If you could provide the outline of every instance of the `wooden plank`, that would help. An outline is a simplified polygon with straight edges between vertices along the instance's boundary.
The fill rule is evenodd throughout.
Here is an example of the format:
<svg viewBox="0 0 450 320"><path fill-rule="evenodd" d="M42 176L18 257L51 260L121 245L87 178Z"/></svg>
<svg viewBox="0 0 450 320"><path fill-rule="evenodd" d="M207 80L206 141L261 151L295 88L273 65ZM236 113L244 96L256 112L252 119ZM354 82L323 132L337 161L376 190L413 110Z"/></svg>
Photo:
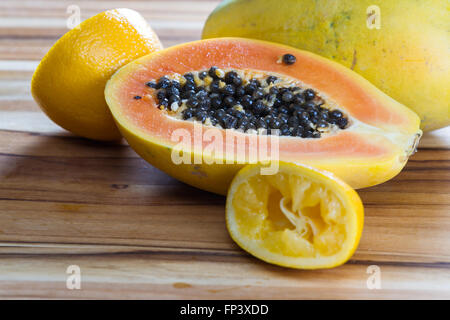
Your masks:
<svg viewBox="0 0 450 320"><path fill-rule="evenodd" d="M424 265L404 264L400 265L380 264L381 276L381 289L369 290L366 284L368 276L367 271L368 264L349 264L332 270L312 271L289 270L266 264L247 256L213 255L201 253L191 254L138 252L134 254L73 255L8 255L3 257L0 275L0 298L115 298L134 299L138 298L231 299L384 299L388 298L399 299L408 298L437 299L450 297L448 282L450 281L448 269L436 267L430 268ZM69 265L78 265L81 269L81 290L67 290L65 286L66 270Z"/></svg>
<svg viewBox="0 0 450 320"><path fill-rule="evenodd" d="M389 298L450 298L450 127L425 134L416 153L397 177L381 185L357 191L365 204L365 227L359 248L348 264L332 270L312 271L289 270L264 263L243 252L229 237L224 222L224 198L184 185L148 164L134 153L125 142L99 143L76 137L55 125L40 110L30 95L30 80L37 63L57 39L66 32L67 6L73 2L54 0L1 0L0 5L0 298L138 298L273 299L356 298L372 299ZM198 39L205 19L218 2L206 0L186 1L177 0L89 1L75 1L80 6L82 20L108 8L127 7L140 11L157 32L165 46ZM67 266L80 265L82 273L82 290L69 290L65 287ZM381 290L370 290L366 283L369 276L366 268L376 264L381 270Z"/></svg>

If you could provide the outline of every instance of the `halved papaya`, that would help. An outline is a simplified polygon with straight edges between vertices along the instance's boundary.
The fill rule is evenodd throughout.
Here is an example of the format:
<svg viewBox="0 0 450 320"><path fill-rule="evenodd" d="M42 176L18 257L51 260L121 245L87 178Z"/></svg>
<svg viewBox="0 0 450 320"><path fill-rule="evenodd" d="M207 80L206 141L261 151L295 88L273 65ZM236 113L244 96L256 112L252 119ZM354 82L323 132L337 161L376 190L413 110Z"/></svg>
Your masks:
<svg viewBox="0 0 450 320"><path fill-rule="evenodd" d="M419 118L415 113L386 95L354 72L338 64L314 54L274 43L238 38L222 38L198 41L175 46L140 58L119 69L108 82L105 91L106 101L121 132L133 149L151 164L183 182L208 191L225 194L234 174L247 163L277 160L311 165L334 173L355 188L367 187L384 182L398 174L414 151L421 135Z"/></svg>

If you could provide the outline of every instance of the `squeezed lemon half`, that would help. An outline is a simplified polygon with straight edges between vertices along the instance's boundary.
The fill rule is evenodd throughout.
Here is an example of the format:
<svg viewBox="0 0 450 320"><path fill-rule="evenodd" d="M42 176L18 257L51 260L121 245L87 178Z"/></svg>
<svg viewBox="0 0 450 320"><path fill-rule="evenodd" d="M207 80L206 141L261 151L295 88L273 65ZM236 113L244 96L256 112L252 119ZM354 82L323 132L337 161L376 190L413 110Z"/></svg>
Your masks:
<svg viewBox="0 0 450 320"><path fill-rule="evenodd" d="M226 218L228 231L235 242L242 248L254 256L267 262L282 266L303 269L331 268L345 263L352 255L358 246L363 226L363 205L357 193L348 185L330 173L307 166L280 162L278 172L274 175L261 175L261 165L250 165L243 168L235 177L229 189L226 207Z"/></svg>

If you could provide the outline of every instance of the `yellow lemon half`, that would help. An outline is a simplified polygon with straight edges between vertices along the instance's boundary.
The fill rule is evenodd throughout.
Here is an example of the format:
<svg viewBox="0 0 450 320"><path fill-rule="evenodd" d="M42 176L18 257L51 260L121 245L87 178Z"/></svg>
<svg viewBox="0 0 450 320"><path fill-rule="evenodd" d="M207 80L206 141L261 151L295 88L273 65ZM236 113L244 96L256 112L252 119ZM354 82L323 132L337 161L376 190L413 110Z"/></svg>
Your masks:
<svg viewBox="0 0 450 320"><path fill-rule="evenodd" d="M357 193L348 185L330 173L307 166L280 162L278 172L273 175L261 175L261 165L250 165L245 167L235 176L228 193L226 207L226 218L228 231L235 242L242 248L254 256L267 262L282 266L301 269L331 268L345 263L352 255L358 246L363 226L363 205Z"/></svg>
<svg viewBox="0 0 450 320"><path fill-rule="evenodd" d="M104 89L107 81L117 69L131 61L162 48L161 44L157 36L141 15L134 10L126 9L115 9L100 13L86 20L60 38L44 57L38 66L33 76L31 86L32 95L41 108L55 123L79 136L100 140L115 140L121 137L119 132L115 125L104 97Z"/></svg>

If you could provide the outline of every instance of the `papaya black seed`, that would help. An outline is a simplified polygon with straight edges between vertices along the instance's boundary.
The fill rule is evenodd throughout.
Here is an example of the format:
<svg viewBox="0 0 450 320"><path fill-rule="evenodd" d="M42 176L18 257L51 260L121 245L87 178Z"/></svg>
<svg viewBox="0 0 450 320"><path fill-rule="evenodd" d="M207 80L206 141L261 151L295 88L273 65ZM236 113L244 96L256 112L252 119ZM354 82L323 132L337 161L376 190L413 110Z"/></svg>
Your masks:
<svg viewBox="0 0 450 320"><path fill-rule="evenodd" d="M261 89L257 89L253 92L252 97L255 101L256 100L262 99L264 96L264 91Z"/></svg>
<svg viewBox="0 0 450 320"><path fill-rule="evenodd" d="M219 79L219 78L216 72L218 69L218 67L214 66L212 66L208 71L208 75L214 79Z"/></svg>
<svg viewBox="0 0 450 320"><path fill-rule="evenodd" d="M258 117L251 115L253 116L248 117L250 123L254 124L255 125L256 125L258 118Z"/></svg>
<svg viewBox="0 0 450 320"><path fill-rule="evenodd" d="M171 84L171 83L170 79L164 76L158 80L157 87L155 88L160 89L164 89L170 86Z"/></svg>
<svg viewBox="0 0 450 320"><path fill-rule="evenodd" d="M209 109L211 101L210 100L207 96L206 98L199 99L199 107L205 109Z"/></svg>
<svg viewBox="0 0 450 320"><path fill-rule="evenodd" d="M242 117L240 120L239 118L238 127L242 129L246 129L246 128L249 123L248 119L246 118L248 117Z"/></svg>
<svg viewBox="0 0 450 320"><path fill-rule="evenodd" d="M344 129L347 125L348 124L348 120L345 118L339 118L337 121L337 125L338 125L340 129Z"/></svg>
<svg viewBox="0 0 450 320"><path fill-rule="evenodd" d="M282 56L282 60L284 64L289 65L291 65L295 63L296 61L296 57L294 55L287 53Z"/></svg>
<svg viewBox="0 0 450 320"><path fill-rule="evenodd" d="M319 118L325 121L327 121L329 118L329 112L326 110L322 110L319 115Z"/></svg>
<svg viewBox="0 0 450 320"><path fill-rule="evenodd" d="M269 112L269 116L270 114L273 118L274 117L278 116L279 113L277 109L273 109Z"/></svg>
<svg viewBox="0 0 450 320"><path fill-rule="evenodd" d="M255 124L251 122L247 125L246 129L248 130L252 130L250 129L256 130L257 128Z"/></svg>
<svg viewBox="0 0 450 320"><path fill-rule="evenodd" d="M165 98L161 100L160 103L161 106L166 107L169 105L169 102L167 98Z"/></svg>
<svg viewBox="0 0 450 320"><path fill-rule="evenodd" d="M292 93L288 91L286 92L284 92L282 96L282 101L287 102L288 102L292 101L293 97Z"/></svg>
<svg viewBox="0 0 450 320"><path fill-rule="evenodd" d="M317 123L317 127L320 128L324 128L328 127L328 123L326 121L322 120L321 120Z"/></svg>
<svg viewBox="0 0 450 320"><path fill-rule="evenodd" d="M279 93L279 89L276 87L274 86L269 89L269 93L272 95L277 95Z"/></svg>
<svg viewBox="0 0 450 320"><path fill-rule="evenodd" d="M310 119L309 114L306 112L302 112L297 116L299 116L299 120L301 121L308 122Z"/></svg>
<svg viewBox="0 0 450 320"><path fill-rule="evenodd" d="M173 87L179 90L181 89L181 85L179 81L177 80L172 80L171 84L172 86Z"/></svg>
<svg viewBox="0 0 450 320"><path fill-rule="evenodd" d="M160 90L156 92L158 93L156 95L158 100L160 101L166 98L166 91L163 89Z"/></svg>
<svg viewBox="0 0 450 320"><path fill-rule="evenodd" d="M138 100L142 99L142 97L138 95L134 96L135 101L136 100Z"/></svg>
<svg viewBox="0 0 450 320"><path fill-rule="evenodd" d="M263 112L263 115L266 115L270 113L272 109L273 108L268 105L265 105Z"/></svg>
<svg viewBox="0 0 450 320"><path fill-rule="evenodd" d="M226 109L226 113L230 115L233 115L234 111L234 109L230 107Z"/></svg>
<svg viewBox="0 0 450 320"><path fill-rule="evenodd" d="M182 76L186 79L187 82L192 83L194 82L194 78L195 79L193 74L191 73L187 73Z"/></svg>
<svg viewBox="0 0 450 320"><path fill-rule="evenodd" d="M225 78L224 77L226 83L228 84L232 84L236 86L240 86L242 84L242 80L240 76L235 72L233 71L229 71L231 72L226 73Z"/></svg>
<svg viewBox="0 0 450 320"><path fill-rule="evenodd" d="M250 95L254 94L253 93L257 88L258 87L254 84L250 83L245 86L245 90L246 94Z"/></svg>
<svg viewBox="0 0 450 320"><path fill-rule="evenodd" d="M327 121L328 123L333 124L337 124L337 119L331 118L330 117Z"/></svg>
<svg viewBox="0 0 450 320"><path fill-rule="evenodd" d="M274 98L275 100L275 96L270 94L266 94L266 92L263 97L263 99L265 99L269 104Z"/></svg>
<svg viewBox="0 0 450 320"><path fill-rule="evenodd" d="M203 80L208 76L208 72L206 71L202 71L201 73L200 71L198 75L199 79Z"/></svg>
<svg viewBox="0 0 450 320"><path fill-rule="evenodd" d="M192 97L188 99L187 103L186 103L188 107L196 108L199 104L199 102L196 97Z"/></svg>
<svg viewBox="0 0 450 320"><path fill-rule="evenodd" d="M234 106L236 102L234 98L232 96L228 96L223 99L223 103L225 106L229 106L230 107Z"/></svg>
<svg viewBox="0 0 450 320"><path fill-rule="evenodd" d="M291 133L288 125L284 124L286 125L282 125L280 129L280 134L286 136L292 135L291 134Z"/></svg>
<svg viewBox="0 0 450 320"><path fill-rule="evenodd" d="M282 105L282 103L281 99L277 98L276 97L273 101L273 106L276 107L280 107L278 106Z"/></svg>
<svg viewBox="0 0 450 320"><path fill-rule="evenodd" d="M203 105L202 106L198 106L196 109L196 111L203 111L208 112L209 110L209 108Z"/></svg>
<svg viewBox="0 0 450 320"><path fill-rule="evenodd" d="M343 113L341 111L337 110L335 110L331 111L331 114L330 114L332 118L337 119L341 118L343 117Z"/></svg>
<svg viewBox="0 0 450 320"><path fill-rule="evenodd" d="M169 98L169 103L170 105L175 102L179 102L180 100L180 98L179 97L175 95L171 95Z"/></svg>
<svg viewBox="0 0 450 320"><path fill-rule="evenodd" d="M215 108L219 108L222 104L222 99L219 97L215 97L211 98L211 107Z"/></svg>
<svg viewBox="0 0 450 320"><path fill-rule="evenodd" d="M194 110L190 108L185 109L182 113L183 119L186 120L192 118L194 114Z"/></svg>
<svg viewBox="0 0 450 320"><path fill-rule="evenodd" d="M238 76L238 75L235 71L231 71L226 73L224 79L227 84L232 84L234 80L234 78Z"/></svg>
<svg viewBox="0 0 450 320"><path fill-rule="evenodd" d="M268 115L264 117L264 121L265 121L267 125L270 125L271 122L274 117L273 116L269 114L270 115Z"/></svg>
<svg viewBox="0 0 450 320"><path fill-rule="evenodd" d="M207 93L206 94L210 93L203 87L201 86L196 86L195 85L194 90L198 95L198 93L203 94Z"/></svg>
<svg viewBox="0 0 450 320"><path fill-rule="evenodd" d="M299 127L290 127L289 131L290 130L291 137L292 136L298 136Z"/></svg>
<svg viewBox="0 0 450 320"><path fill-rule="evenodd" d="M291 127L298 127L300 124L300 122L298 118L299 117L291 116L288 121L288 125Z"/></svg>
<svg viewBox="0 0 450 320"><path fill-rule="evenodd" d="M281 121L277 118L273 118L270 123L271 124L269 124L272 129L278 129L280 128L282 124Z"/></svg>
<svg viewBox="0 0 450 320"><path fill-rule="evenodd" d="M309 130L305 130L302 134L302 137L305 138L311 138L313 133L313 132Z"/></svg>
<svg viewBox="0 0 450 320"><path fill-rule="evenodd" d="M236 128L238 124L238 120L234 117L232 115L227 114L224 118L224 125L226 129Z"/></svg>
<svg viewBox="0 0 450 320"><path fill-rule="evenodd" d="M194 90L191 90L187 91L183 91L181 94L181 98L184 99L189 99L190 97L195 95L195 91Z"/></svg>
<svg viewBox="0 0 450 320"><path fill-rule="evenodd" d="M201 89L197 91L196 96L199 99L203 99L208 97L208 92L206 90L202 89Z"/></svg>
<svg viewBox="0 0 450 320"><path fill-rule="evenodd" d="M317 118L319 114L317 110L315 109L309 109L308 112L311 118Z"/></svg>
<svg viewBox="0 0 450 320"><path fill-rule="evenodd" d="M216 118L219 122L222 127L225 127L224 122L225 122L225 118L227 115L228 114L224 114L224 115L220 117L216 117Z"/></svg>
<svg viewBox="0 0 450 320"><path fill-rule="evenodd" d="M184 90L182 91L191 91L191 90L195 91L196 87L194 83L186 82L188 83L185 83L182 89Z"/></svg>
<svg viewBox="0 0 450 320"><path fill-rule="evenodd" d="M243 119L241 118L245 117L245 113L241 112L242 111L234 110L237 112L234 112L234 116L238 119Z"/></svg>
<svg viewBox="0 0 450 320"><path fill-rule="evenodd" d="M259 80L255 79L251 79L249 82L249 84L251 84L257 87L257 88L260 87L261 87L261 82Z"/></svg>
<svg viewBox="0 0 450 320"><path fill-rule="evenodd" d="M290 103L292 104L289 104L288 108L289 112L293 114L300 106L296 105L298 104Z"/></svg>
<svg viewBox="0 0 450 320"><path fill-rule="evenodd" d="M267 128L267 124L265 120L262 118L258 118L256 124L256 125L258 128L262 128L266 129Z"/></svg>
<svg viewBox="0 0 450 320"><path fill-rule="evenodd" d="M233 96L235 92L235 87L231 84L227 84L224 88L223 86L222 93L229 96Z"/></svg>
<svg viewBox="0 0 450 320"><path fill-rule="evenodd" d="M216 93L220 93L221 89L220 88L220 80L217 80L213 81L210 85L210 91Z"/></svg>
<svg viewBox="0 0 450 320"><path fill-rule="evenodd" d="M169 97L170 96L172 95L179 96L180 92L179 92L178 88L174 87L175 86L171 86L166 89L166 92Z"/></svg>
<svg viewBox="0 0 450 320"><path fill-rule="evenodd" d="M308 101L314 99L316 95L315 96L315 92L311 89L307 89L303 92L304 98Z"/></svg>
<svg viewBox="0 0 450 320"><path fill-rule="evenodd" d="M284 124L287 124L289 119L289 116L286 114L281 113L281 114L278 115L278 119Z"/></svg>
<svg viewBox="0 0 450 320"><path fill-rule="evenodd" d="M260 100L259 100L254 103L253 104L253 110L254 114L258 115L264 112L265 107L264 103Z"/></svg>
<svg viewBox="0 0 450 320"><path fill-rule="evenodd" d="M309 101L311 102L307 102L302 105L303 107L304 108L308 110L308 111L316 108L316 106L313 102Z"/></svg>
<svg viewBox="0 0 450 320"><path fill-rule="evenodd" d="M284 114L289 114L289 108L285 106L281 106L278 108L278 112Z"/></svg>
<svg viewBox="0 0 450 320"><path fill-rule="evenodd" d="M312 134L312 138L320 138L321 136L320 132L314 131Z"/></svg>
<svg viewBox="0 0 450 320"><path fill-rule="evenodd" d="M301 94L296 94L293 99L292 101L295 103L300 105L305 103L306 100L305 99L303 95Z"/></svg>
<svg viewBox="0 0 450 320"><path fill-rule="evenodd" d="M197 120L202 122L202 123L206 121L207 115L208 114L204 111L200 111L195 114L197 115L195 115Z"/></svg>
<svg viewBox="0 0 450 320"><path fill-rule="evenodd" d="M235 90L235 97L237 98L241 97L245 95L245 88L241 86L238 86Z"/></svg>
<svg viewBox="0 0 450 320"><path fill-rule="evenodd" d="M248 108L252 106L253 101L252 97L249 95L243 95L245 96L241 97L240 101L241 105Z"/></svg>
<svg viewBox="0 0 450 320"><path fill-rule="evenodd" d="M226 114L224 109L219 109L215 111L215 114L216 118L223 118L225 114Z"/></svg>
<svg viewBox="0 0 450 320"><path fill-rule="evenodd" d="M284 93L289 92L290 92L289 88L285 87L281 87L280 89L279 87L279 92L278 96L281 97Z"/></svg>
<svg viewBox="0 0 450 320"><path fill-rule="evenodd" d="M271 84L275 82L278 78L275 76L270 76L266 78L266 83L270 85Z"/></svg>

